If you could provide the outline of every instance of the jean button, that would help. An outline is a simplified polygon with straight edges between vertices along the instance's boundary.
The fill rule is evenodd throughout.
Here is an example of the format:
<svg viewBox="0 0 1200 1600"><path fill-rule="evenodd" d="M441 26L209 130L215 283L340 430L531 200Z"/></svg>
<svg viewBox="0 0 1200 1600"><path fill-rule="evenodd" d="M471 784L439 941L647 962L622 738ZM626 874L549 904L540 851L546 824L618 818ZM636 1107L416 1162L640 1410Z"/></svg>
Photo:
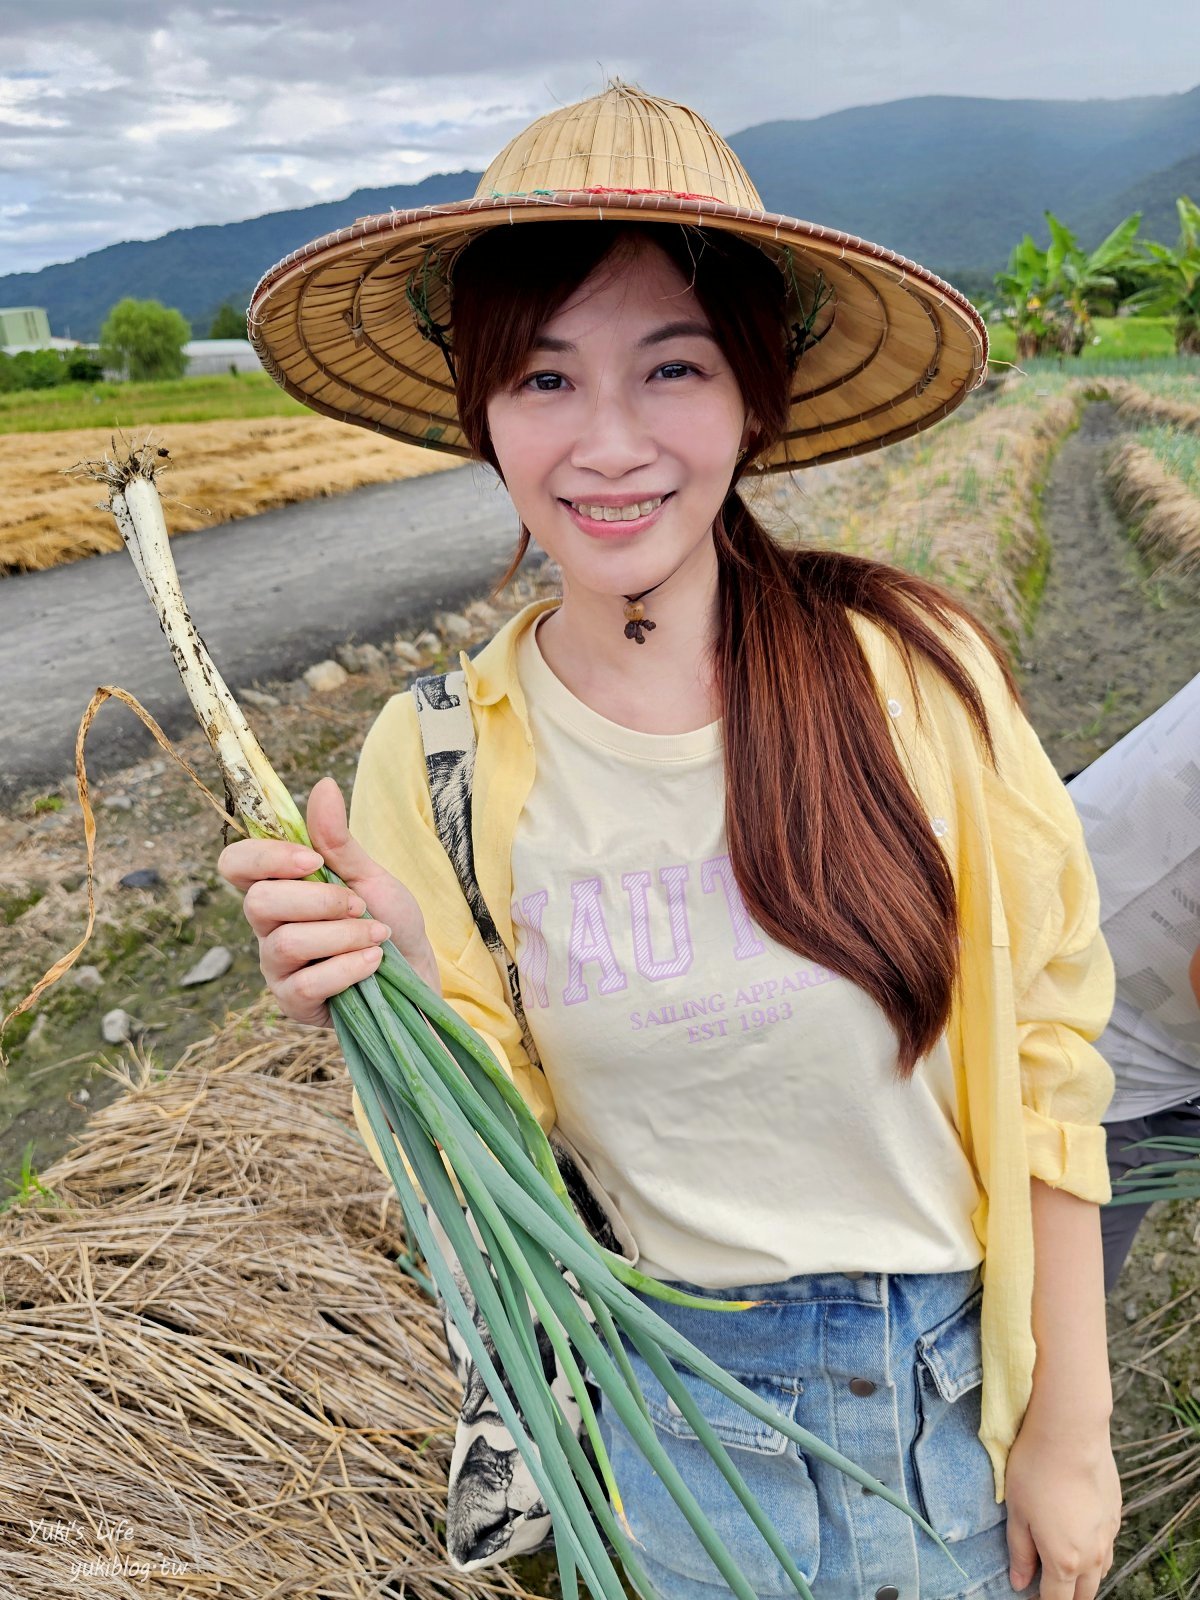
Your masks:
<svg viewBox="0 0 1200 1600"><path fill-rule="evenodd" d="M876 1386L873 1381L863 1378L855 1378L850 1381L849 1386L851 1392L858 1396L869 1396L875 1392Z"/></svg>
<svg viewBox="0 0 1200 1600"><path fill-rule="evenodd" d="M885 1585L875 1591L875 1600L899 1600L899 1589L892 1585Z"/></svg>
<svg viewBox="0 0 1200 1600"><path fill-rule="evenodd" d="M852 1280L858 1280L865 1276L865 1272L860 1270L855 1271L845 1271L842 1275L846 1278Z"/></svg>

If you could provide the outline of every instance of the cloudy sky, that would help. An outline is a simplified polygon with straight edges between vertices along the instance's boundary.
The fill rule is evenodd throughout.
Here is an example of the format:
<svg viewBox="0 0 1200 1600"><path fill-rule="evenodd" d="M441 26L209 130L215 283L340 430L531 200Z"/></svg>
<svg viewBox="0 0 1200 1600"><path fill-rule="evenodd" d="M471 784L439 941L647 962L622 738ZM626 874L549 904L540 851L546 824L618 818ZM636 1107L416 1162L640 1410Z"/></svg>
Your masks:
<svg viewBox="0 0 1200 1600"><path fill-rule="evenodd" d="M0 0L0 273L36 269L126 239L151 238L177 227L234 220L341 197L360 187L412 182L433 172L481 168L536 115L601 91L611 74L695 107L725 136L765 120L816 116L843 108L927 94L1076 99L1182 92L1200 80L1197 54L1179 45L1195 35L1194 0L1011 0L1003 6L971 0L602 0L355 0L240 0L221 6L162 0Z"/></svg>

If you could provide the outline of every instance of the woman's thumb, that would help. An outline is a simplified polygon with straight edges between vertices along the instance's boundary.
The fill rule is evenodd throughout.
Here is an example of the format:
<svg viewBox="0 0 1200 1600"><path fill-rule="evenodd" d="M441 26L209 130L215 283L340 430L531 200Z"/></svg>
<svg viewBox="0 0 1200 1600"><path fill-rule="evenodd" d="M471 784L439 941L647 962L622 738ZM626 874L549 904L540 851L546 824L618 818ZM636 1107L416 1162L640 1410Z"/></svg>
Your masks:
<svg viewBox="0 0 1200 1600"><path fill-rule="evenodd" d="M309 836L315 849L320 853L326 865L348 884L379 875L379 866L349 833L344 799L336 780L327 776L317 782L310 793L306 815Z"/></svg>

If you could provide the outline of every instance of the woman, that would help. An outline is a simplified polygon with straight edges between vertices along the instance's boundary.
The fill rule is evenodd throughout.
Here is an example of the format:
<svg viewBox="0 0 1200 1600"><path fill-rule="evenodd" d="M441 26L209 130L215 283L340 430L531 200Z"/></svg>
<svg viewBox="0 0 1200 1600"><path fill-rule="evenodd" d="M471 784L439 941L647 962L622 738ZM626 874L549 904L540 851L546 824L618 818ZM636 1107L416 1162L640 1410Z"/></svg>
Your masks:
<svg viewBox="0 0 1200 1600"><path fill-rule="evenodd" d="M1092 1598L1112 1559L1121 1499L1112 1455L1098 1204L1109 1197L1101 1117L1112 1075L1092 1046L1112 1008L1112 966L1098 929L1095 884L1072 806L1021 711L1001 646L949 593L883 564L780 546L764 533L737 491L746 472L858 453L925 427L959 403L987 356L982 323L949 286L876 246L764 212L734 155L692 111L616 85L529 128L488 168L475 201L360 222L280 262L255 290L250 333L273 376L317 410L491 463L518 509L522 535L502 588L533 538L562 568L562 599L528 605L464 669L478 745L469 833L484 906L473 914L436 834L412 695L390 699L365 739L348 826L339 789L324 778L309 797L309 834L349 890L301 882L314 858L287 845L240 840L221 855L221 871L245 893L266 979L288 1016L325 1027L328 997L373 968L386 935L492 1044L547 1128L559 1121L618 1205L653 1276L769 1305L732 1319L657 1305L699 1344L908 1498L953 1544L968 1581L900 1514L738 1416L711 1415L820 1596ZM667 1598L724 1593L661 1485L604 1410L600 1418L648 1572ZM661 1436L759 1593L785 1593L785 1577L685 1429L661 1407ZM486 916L517 969L532 1051L479 927ZM442 371L436 374L397 317L398 283Z"/></svg>

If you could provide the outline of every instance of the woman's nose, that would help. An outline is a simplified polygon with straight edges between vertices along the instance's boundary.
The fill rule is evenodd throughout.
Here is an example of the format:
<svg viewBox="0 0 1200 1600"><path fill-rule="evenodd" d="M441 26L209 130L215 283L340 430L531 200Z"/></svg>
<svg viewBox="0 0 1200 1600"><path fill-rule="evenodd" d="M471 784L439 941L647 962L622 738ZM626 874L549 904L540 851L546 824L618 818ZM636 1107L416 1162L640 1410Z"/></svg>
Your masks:
<svg viewBox="0 0 1200 1600"><path fill-rule="evenodd" d="M570 459L573 467L595 471L606 477L616 477L654 461L658 453L654 442L632 408L617 398L599 399L587 411L573 443Z"/></svg>

